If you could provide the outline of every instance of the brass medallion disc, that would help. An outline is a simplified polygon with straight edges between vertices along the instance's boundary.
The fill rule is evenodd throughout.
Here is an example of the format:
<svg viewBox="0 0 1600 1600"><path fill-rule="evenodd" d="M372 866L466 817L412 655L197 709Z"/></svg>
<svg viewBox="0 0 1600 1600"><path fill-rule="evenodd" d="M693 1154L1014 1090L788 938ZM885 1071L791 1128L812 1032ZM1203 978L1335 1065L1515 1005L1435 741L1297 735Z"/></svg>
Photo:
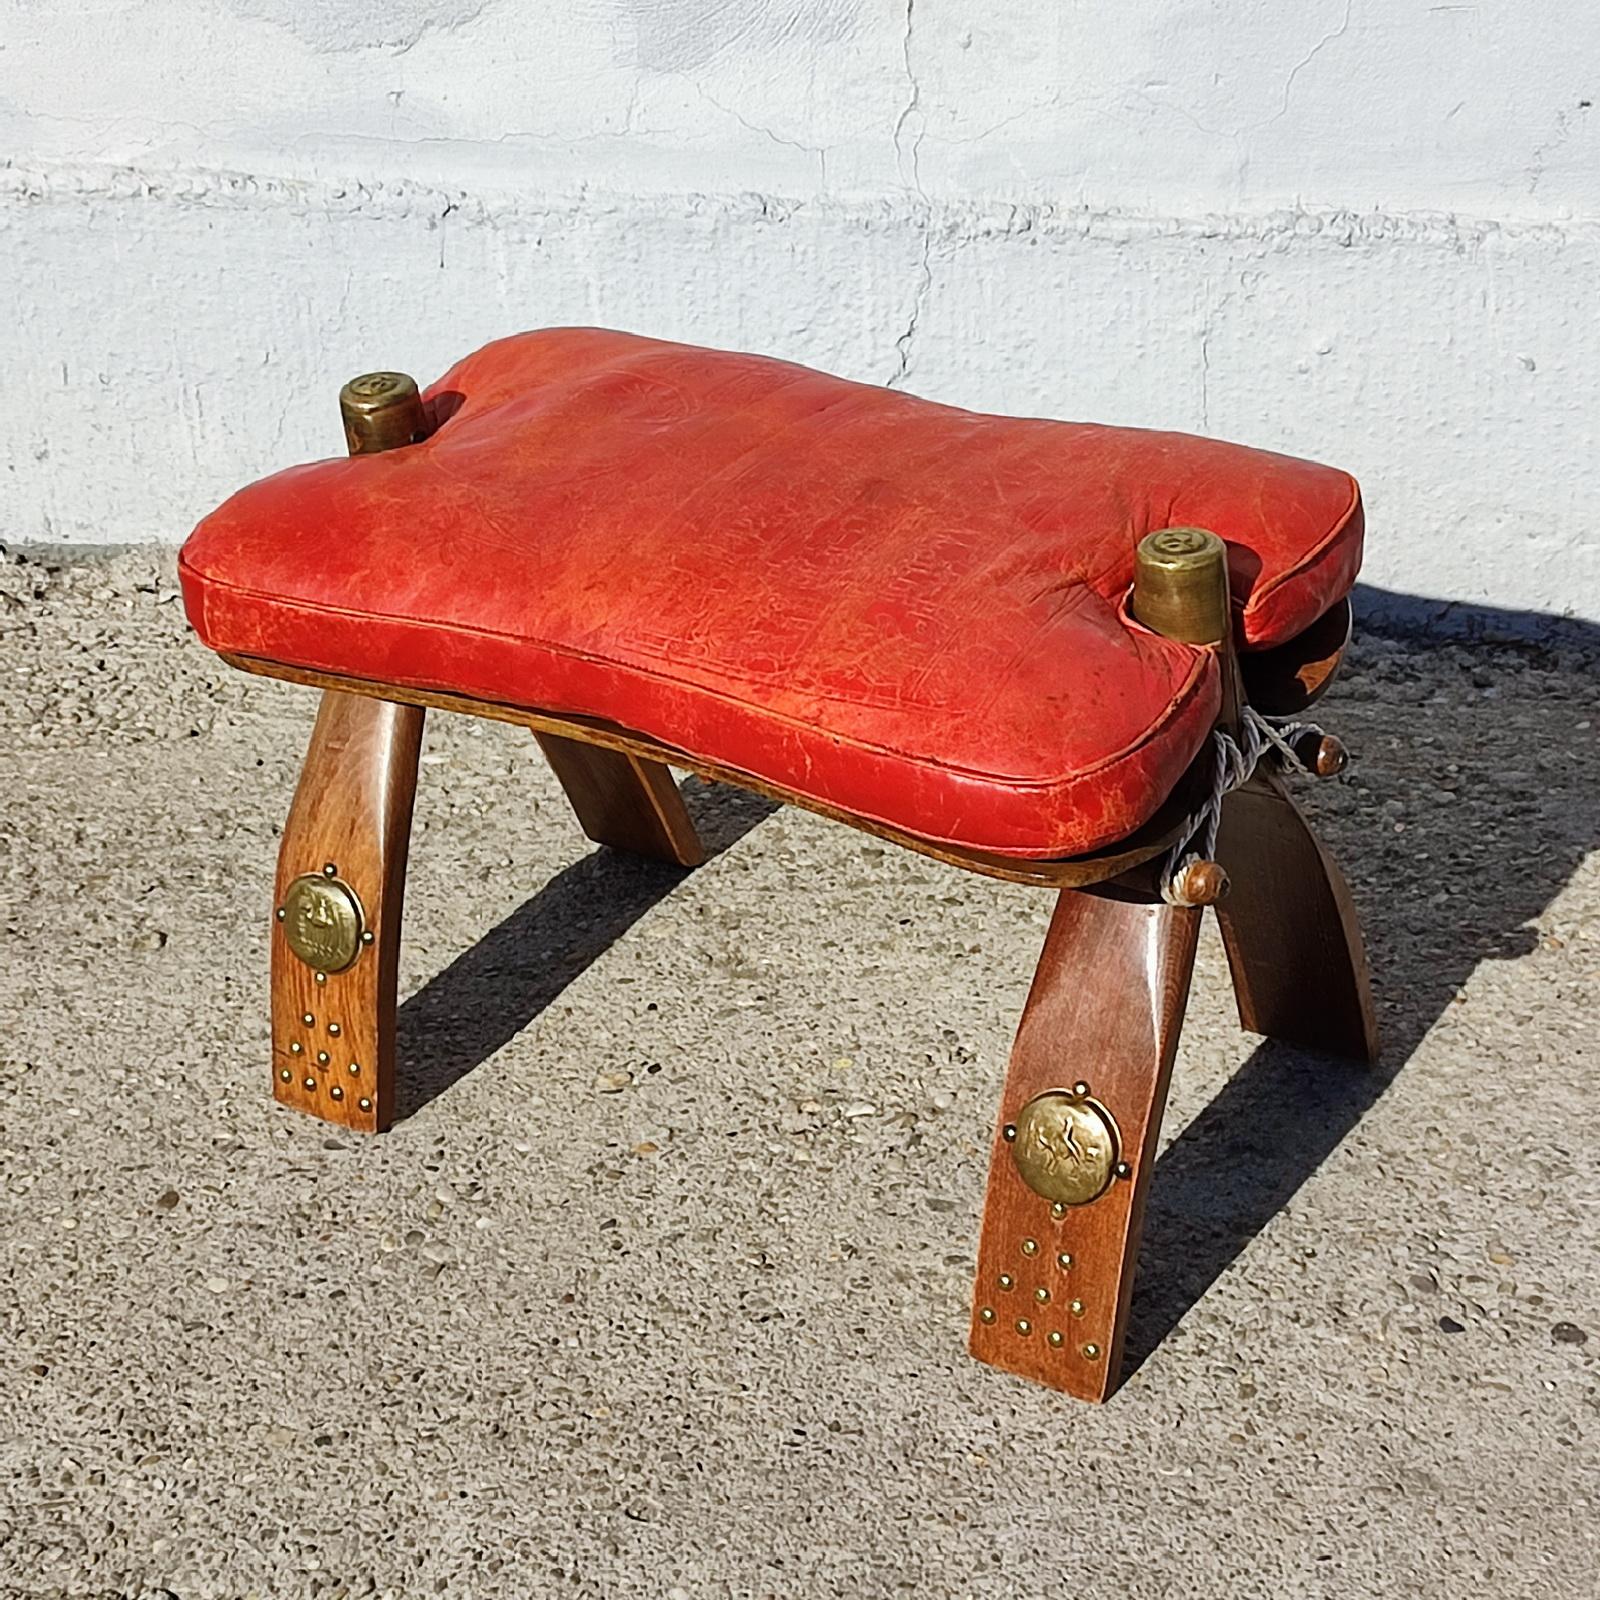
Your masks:
<svg viewBox="0 0 1600 1600"><path fill-rule="evenodd" d="M353 891L344 882L318 874L303 874L292 881L284 899L283 931L292 951L302 961L321 972L339 972L352 964L361 950L362 909Z"/></svg>
<svg viewBox="0 0 1600 1600"><path fill-rule="evenodd" d="M1119 1150L1119 1132L1110 1112L1096 1101L1065 1090L1051 1090L1030 1099L1016 1118L1017 1135L1010 1149L1020 1177L1033 1190L1047 1200L1073 1206L1094 1201L1111 1183Z"/></svg>

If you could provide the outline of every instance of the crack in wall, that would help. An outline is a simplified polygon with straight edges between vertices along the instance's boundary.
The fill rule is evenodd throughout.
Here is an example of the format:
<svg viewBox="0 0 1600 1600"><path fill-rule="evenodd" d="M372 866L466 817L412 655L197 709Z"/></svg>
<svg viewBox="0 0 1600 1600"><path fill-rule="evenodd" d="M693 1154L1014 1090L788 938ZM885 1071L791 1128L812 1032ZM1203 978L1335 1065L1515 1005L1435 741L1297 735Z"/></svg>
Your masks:
<svg viewBox="0 0 1600 1600"><path fill-rule="evenodd" d="M913 344L932 283L932 226L931 203L920 178L920 150L926 131L926 119L921 110L921 86L912 59L916 0L906 0L902 41L903 66L909 89L908 98L897 119L892 132L898 170L903 183L906 178L907 157L904 136L908 122L915 115L919 121L909 149L910 185L921 201L917 223L922 231L918 282L913 293L911 310L905 327L894 343L896 369L887 381L888 388L899 388L909 373Z"/></svg>
<svg viewBox="0 0 1600 1600"><path fill-rule="evenodd" d="M925 217L922 224L920 274L906 326L895 342L897 369L887 381L888 388L900 388L909 373L913 344L932 284L932 235L931 220Z"/></svg>
<svg viewBox="0 0 1600 1600"><path fill-rule="evenodd" d="M1242 294L1246 305L1254 299L1254 282L1247 272L1236 286L1228 285L1219 296L1214 295L1214 284L1208 275L1204 287L1204 304L1199 335L1198 388L1199 432L1209 435L1211 427L1211 359L1212 341L1220 319L1230 310L1237 294Z"/></svg>
<svg viewBox="0 0 1600 1600"><path fill-rule="evenodd" d="M1575 114L1565 109L1555 112L1555 130L1552 135L1538 145L1533 152L1526 174L1528 195L1535 195L1544 178L1547 159L1561 148L1572 135ZM1586 113L1592 108L1592 101L1585 99L1579 101L1576 110L1579 115Z"/></svg>
<svg viewBox="0 0 1600 1600"><path fill-rule="evenodd" d="M732 118L749 131L764 136L773 143L816 157L819 163L819 187L827 189L827 147L815 146L781 135L768 126L754 122L733 107L726 105L711 95L698 81L687 80L699 95L715 109Z"/></svg>
<svg viewBox="0 0 1600 1600"><path fill-rule="evenodd" d="M920 148L926 129L926 120L921 113L921 89L919 80L912 63L912 45L914 26L915 0L906 0L902 52L905 75L909 86L909 98L898 116L892 134L898 170L904 183L906 175L906 152L903 142L904 131L910 118L917 114L920 126L910 146L910 186L925 202L927 197L920 178Z"/></svg>
<svg viewBox="0 0 1600 1600"><path fill-rule="evenodd" d="M1155 98L1143 90L1136 89L1131 91L1135 98L1156 110L1174 112L1199 131L1211 137L1241 141L1246 134L1258 132L1281 120L1288 114L1294 85L1301 74L1327 47L1351 30L1355 0L1346 0L1344 14L1339 25L1321 37L1290 69L1282 83L1279 108L1267 117L1230 127L1210 125L1186 106L1176 101Z"/></svg>
<svg viewBox="0 0 1600 1600"><path fill-rule="evenodd" d="M1277 121L1287 115L1294 83L1304 69L1329 45L1346 34L1351 26L1355 0L1346 0L1343 19L1339 26L1320 39L1303 58L1292 67L1284 82L1280 109L1274 116L1243 131L1253 131Z"/></svg>

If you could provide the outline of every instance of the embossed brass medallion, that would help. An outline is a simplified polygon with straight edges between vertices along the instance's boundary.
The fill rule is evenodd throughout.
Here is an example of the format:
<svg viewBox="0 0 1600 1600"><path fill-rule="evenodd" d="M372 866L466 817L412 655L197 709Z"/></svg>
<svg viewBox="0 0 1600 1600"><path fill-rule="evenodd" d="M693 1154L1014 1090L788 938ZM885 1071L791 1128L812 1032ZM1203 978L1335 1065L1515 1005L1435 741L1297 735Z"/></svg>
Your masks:
<svg viewBox="0 0 1600 1600"><path fill-rule="evenodd" d="M1094 1099L1064 1090L1051 1090L1030 1100L1016 1118L1017 1136L1009 1148L1023 1182L1046 1200L1072 1206L1094 1201L1110 1184L1118 1157L1119 1133L1111 1113Z"/></svg>
<svg viewBox="0 0 1600 1600"><path fill-rule="evenodd" d="M293 880L284 898L284 934L294 954L312 968L327 972L338 972L353 964L362 946L362 911L359 901L346 883L317 874L304 874Z"/></svg>

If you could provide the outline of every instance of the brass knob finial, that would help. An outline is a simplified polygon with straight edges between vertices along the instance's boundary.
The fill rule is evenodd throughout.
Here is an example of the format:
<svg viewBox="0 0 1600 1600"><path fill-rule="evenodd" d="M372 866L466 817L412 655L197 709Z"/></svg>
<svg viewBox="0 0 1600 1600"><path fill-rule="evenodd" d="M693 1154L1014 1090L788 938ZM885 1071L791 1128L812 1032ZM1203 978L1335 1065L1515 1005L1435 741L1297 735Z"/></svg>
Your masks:
<svg viewBox="0 0 1600 1600"><path fill-rule="evenodd" d="M1230 886L1227 872L1218 862L1205 860L1192 860L1173 877L1170 887L1174 903L1185 906L1198 907L1213 905L1226 896Z"/></svg>
<svg viewBox="0 0 1600 1600"><path fill-rule="evenodd" d="M420 395L414 379L399 372L373 372L351 379L340 391L339 402L350 455L370 454L407 445L425 436L427 429Z"/></svg>
<svg viewBox="0 0 1600 1600"><path fill-rule="evenodd" d="M1307 763L1318 777L1335 777L1343 772L1348 764L1349 757L1345 746L1336 736L1323 734L1316 738L1311 753L1312 759Z"/></svg>
<svg viewBox="0 0 1600 1600"><path fill-rule="evenodd" d="M1153 532L1140 541L1136 552L1132 607L1134 617L1149 629L1171 639L1198 644L1216 644L1227 638L1231 632L1226 547L1221 539L1205 529L1179 526Z"/></svg>

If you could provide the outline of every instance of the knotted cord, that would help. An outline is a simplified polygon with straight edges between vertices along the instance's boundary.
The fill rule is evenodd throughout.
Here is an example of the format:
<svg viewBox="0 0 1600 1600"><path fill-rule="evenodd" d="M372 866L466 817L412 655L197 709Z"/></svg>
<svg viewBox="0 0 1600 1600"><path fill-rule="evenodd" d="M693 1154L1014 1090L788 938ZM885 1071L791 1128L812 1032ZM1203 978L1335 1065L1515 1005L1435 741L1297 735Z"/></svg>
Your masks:
<svg viewBox="0 0 1600 1600"><path fill-rule="evenodd" d="M1194 905L1177 887L1184 870L1196 862L1213 860L1224 798L1249 780L1267 749L1275 749L1292 768L1304 774L1311 771L1297 754L1292 741L1308 732L1322 738L1324 730L1310 722L1270 720L1248 705L1242 708L1237 737L1220 727L1212 731L1215 758L1214 775L1209 798L1185 819L1182 832L1164 858L1160 874L1163 900L1172 905Z"/></svg>

